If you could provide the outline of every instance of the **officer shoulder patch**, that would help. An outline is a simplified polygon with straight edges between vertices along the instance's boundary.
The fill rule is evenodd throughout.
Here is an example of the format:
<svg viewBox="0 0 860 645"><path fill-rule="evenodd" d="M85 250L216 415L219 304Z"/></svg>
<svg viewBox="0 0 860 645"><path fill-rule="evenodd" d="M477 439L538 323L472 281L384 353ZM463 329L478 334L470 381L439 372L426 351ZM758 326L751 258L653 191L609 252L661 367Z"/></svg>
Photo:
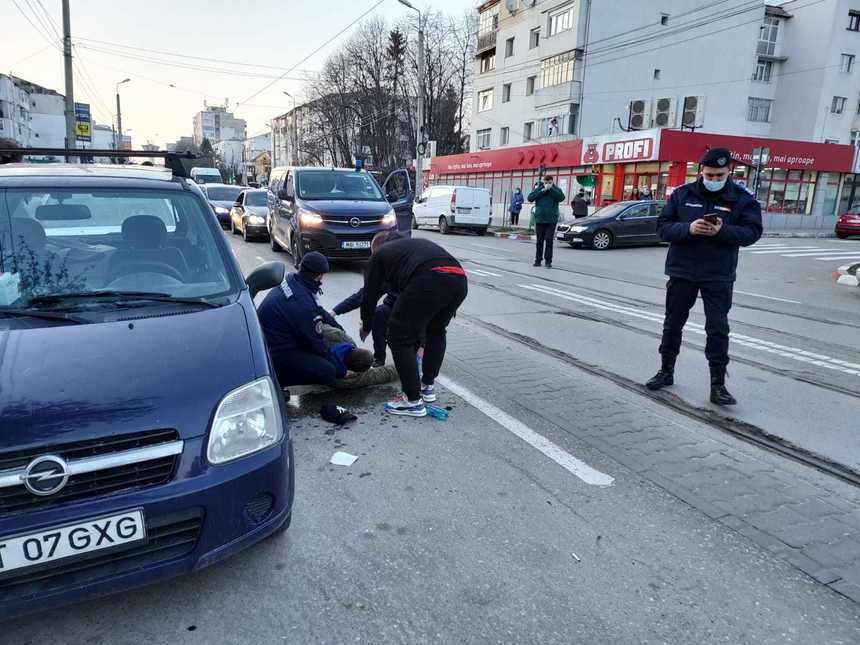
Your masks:
<svg viewBox="0 0 860 645"><path fill-rule="evenodd" d="M323 331L323 320L321 316L317 316L315 319L315 333L318 335L322 335Z"/></svg>
<svg viewBox="0 0 860 645"><path fill-rule="evenodd" d="M280 287L286 298L290 298L294 295L292 290L289 285L285 278L280 285Z"/></svg>

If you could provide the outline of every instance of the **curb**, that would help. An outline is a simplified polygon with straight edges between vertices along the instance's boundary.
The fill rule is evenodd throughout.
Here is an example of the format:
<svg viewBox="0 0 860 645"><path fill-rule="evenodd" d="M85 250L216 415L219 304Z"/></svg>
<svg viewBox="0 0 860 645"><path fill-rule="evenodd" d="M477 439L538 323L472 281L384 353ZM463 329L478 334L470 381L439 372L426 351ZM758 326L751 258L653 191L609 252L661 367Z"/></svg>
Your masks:
<svg viewBox="0 0 860 645"><path fill-rule="evenodd" d="M504 239L519 240L537 240L536 235L530 235L526 233L502 233L494 231L488 231L486 235L490 236Z"/></svg>
<svg viewBox="0 0 860 645"><path fill-rule="evenodd" d="M787 232L765 231L761 237L768 238L805 239L835 239L835 234L828 232ZM530 235L526 233L505 233L492 231L488 231L486 236L512 240L527 240L536 241L536 235Z"/></svg>

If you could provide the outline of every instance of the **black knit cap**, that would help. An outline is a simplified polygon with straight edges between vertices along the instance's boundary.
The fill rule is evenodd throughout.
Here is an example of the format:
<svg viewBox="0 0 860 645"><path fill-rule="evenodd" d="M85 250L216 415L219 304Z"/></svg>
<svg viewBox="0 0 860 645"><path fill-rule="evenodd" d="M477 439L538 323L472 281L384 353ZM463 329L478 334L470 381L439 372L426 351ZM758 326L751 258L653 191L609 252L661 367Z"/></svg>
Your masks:
<svg viewBox="0 0 860 645"><path fill-rule="evenodd" d="M318 252L313 251L304 255L301 262L300 269L300 273L323 274L330 272L330 266L328 261L325 256Z"/></svg>
<svg viewBox="0 0 860 645"><path fill-rule="evenodd" d="M700 163L701 165L715 168L723 168L727 167L731 164L732 160L730 151L724 148L713 148L706 152L701 159Z"/></svg>

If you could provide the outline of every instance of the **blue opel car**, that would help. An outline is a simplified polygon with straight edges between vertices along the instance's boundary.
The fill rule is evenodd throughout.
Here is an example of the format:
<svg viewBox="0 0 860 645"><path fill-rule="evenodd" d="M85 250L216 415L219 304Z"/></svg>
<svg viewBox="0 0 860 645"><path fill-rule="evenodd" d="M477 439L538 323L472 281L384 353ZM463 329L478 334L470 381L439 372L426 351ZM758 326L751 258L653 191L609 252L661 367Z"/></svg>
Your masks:
<svg viewBox="0 0 860 645"><path fill-rule="evenodd" d="M294 491L293 451L286 423L285 401L274 374L252 299L255 292L275 286L284 278L284 263L268 263L244 278L206 201L179 172L130 165L0 164L0 619L139 586L204 567L289 527Z"/></svg>

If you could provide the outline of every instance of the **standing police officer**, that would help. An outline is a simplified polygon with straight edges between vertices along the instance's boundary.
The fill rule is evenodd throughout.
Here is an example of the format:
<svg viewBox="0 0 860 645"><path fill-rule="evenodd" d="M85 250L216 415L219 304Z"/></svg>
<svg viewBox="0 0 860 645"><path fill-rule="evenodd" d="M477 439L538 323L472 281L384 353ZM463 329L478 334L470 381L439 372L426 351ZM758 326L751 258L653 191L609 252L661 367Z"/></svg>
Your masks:
<svg viewBox="0 0 860 645"><path fill-rule="evenodd" d="M699 293L704 303L706 340L705 354L710 365L711 383L710 401L719 405L732 405L737 402L724 386L728 361L729 326L727 316L731 307L739 247L752 245L760 238L763 230L760 205L754 197L734 184L729 177L732 165L730 152L722 147L708 150L701 160L701 177L673 191L658 219L657 228L662 241L670 243L664 272L669 276L666 298L666 309L660 353L662 357L662 367L646 385L652 391L673 384L675 362L681 346L682 331Z"/></svg>

